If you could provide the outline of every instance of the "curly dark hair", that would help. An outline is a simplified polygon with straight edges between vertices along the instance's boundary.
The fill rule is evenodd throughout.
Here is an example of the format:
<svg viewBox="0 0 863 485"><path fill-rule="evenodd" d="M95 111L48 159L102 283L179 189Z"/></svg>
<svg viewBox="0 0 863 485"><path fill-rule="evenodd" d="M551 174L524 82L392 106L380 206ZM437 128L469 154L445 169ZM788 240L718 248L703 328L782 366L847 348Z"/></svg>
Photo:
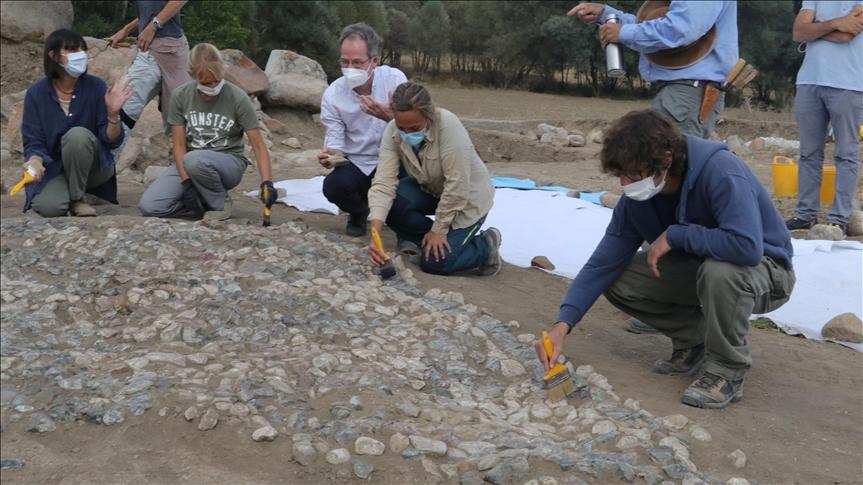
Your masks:
<svg viewBox="0 0 863 485"><path fill-rule="evenodd" d="M668 175L681 176L686 169L687 145L685 136L668 117L658 112L649 109L629 112L614 123L603 135L603 146L600 154L601 168L603 172L618 177L625 176L635 180L640 179L645 171L652 175L661 172L667 151L672 153L672 163Z"/></svg>

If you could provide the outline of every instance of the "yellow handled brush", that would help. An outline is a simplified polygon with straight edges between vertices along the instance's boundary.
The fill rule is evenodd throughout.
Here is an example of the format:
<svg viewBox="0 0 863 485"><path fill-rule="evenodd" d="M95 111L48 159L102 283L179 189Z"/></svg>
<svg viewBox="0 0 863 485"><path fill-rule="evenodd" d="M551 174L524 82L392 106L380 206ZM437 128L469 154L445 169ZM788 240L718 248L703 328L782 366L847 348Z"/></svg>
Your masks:
<svg viewBox="0 0 863 485"><path fill-rule="evenodd" d="M271 207L265 204L263 211L263 227L269 227L271 224L270 218L271 214ZM269 186L263 185L261 188L262 192L262 196L265 200L269 200Z"/></svg>
<svg viewBox="0 0 863 485"><path fill-rule="evenodd" d="M396 275L396 271L391 260L384 249L382 241L378 232L375 228L371 228L371 235L373 243L380 253L382 253L385 259L385 264L381 267L379 272L382 279L388 279Z"/></svg>
<svg viewBox="0 0 863 485"><path fill-rule="evenodd" d="M14 195L22 189L27 184L35 180L36 173L34 168L28 166L28 169L24 171L23 179L11 189L9 193L10 197Z"/></svg>
<svg viewBox="0 0 863 485"><path fill-rule="evenodd" d="M567 366L557 362L543 377L546 389L548 390L548 397L553 403L564 399L576 391L572 376ZM546 355L550 357L553 355L554 348L547 332L543 331L542 337Z"/></svg>

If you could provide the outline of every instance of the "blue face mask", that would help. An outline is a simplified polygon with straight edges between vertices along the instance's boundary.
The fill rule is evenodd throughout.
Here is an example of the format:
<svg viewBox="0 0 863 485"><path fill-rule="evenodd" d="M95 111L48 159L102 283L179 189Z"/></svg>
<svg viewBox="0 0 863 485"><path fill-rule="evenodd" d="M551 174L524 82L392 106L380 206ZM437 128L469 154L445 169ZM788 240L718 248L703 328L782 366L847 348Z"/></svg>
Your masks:
<svg viewBox="0 0 863 485"><path fill-rule="evenodd" d="M398 133L401 139L412 147L415 148L419 146L423 141L428 133L426 128L426 130L416 131L418 132L407 133L401 130L398 130Z"/></svg>

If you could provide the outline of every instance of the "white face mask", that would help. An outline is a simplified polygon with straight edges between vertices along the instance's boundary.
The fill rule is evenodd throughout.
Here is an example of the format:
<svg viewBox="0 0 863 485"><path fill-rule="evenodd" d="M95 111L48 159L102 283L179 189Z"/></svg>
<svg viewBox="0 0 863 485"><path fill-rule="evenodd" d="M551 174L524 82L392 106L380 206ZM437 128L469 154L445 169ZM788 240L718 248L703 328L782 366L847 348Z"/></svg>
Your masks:
<svg viewBox="0 0 863 485"><path fill-rule="evenodd" d="M197 89L202 93L209 96L217 96L220 92L224 85L225 82L223 78L217 85L213 87L209 87L198 82L197 85Z"/></svg>
<svg viewBox="0 0 863 485"><path fill-rule="evenodd" d="M80 51L78 52L71 52L66 55L67 59L67 63L63 65L64 70L73 78L77 78L85 72L87 68L88 57L86 51Z"/></svg>
<svg viewBox="0 0 863 485"><path fill-rule="evenodd" d="M653 176L648 176L643 179L624 186L622 188L624 193L627 197L636 201L644 201L648 200L661 192L665 185L668 169L666 169L659 184L655 184Z"/></svg>
<svg viewBox="0 0 863 485"><path fill-rule="evenodd" d="M353 89L361 86L365 84L368 80L370 76L367 70L354 68L342 68L342 72L350 88Z"/></svg>

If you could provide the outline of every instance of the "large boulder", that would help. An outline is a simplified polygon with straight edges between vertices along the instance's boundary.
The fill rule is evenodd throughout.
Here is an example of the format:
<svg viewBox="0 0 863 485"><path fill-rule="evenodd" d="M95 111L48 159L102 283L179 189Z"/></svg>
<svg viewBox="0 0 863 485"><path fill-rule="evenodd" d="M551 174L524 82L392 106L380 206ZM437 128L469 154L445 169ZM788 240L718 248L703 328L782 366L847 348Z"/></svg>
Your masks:
<svg viewBox="0 0 863 485"><path fill-rule="evenodd" d="M321 99L323 94L327 87L326 74L318 62L289 50L273 50L268 59L265 72L270 84L270 88L265 99L269 104L274 105L306 110L310 112L319 112Z"/></svg>
<svg viewBox="0 0 863 485"><path fill-rule="evenodd" d="M101 78L106 81L109 85L112 84L123 75L124 75L136 55L137 49L130 47L124 47L112 48L105 40L89 37L84 37L86 44L87 42L89 59L88 64L88 73Z"/></svg>
<svg viewBox="0 0 863 485"><path fill-rule="evenodd" d="M5 95L0 100L0 121L7 122L12 108L15 104L24 100L26 93L26 89L18 92Z"/></svg>
<svg viewBox="0 0 863 485"><path fill-rule="evenodd" d="M23 118L23 109L24 101L22 100L12 105L8 114L8 122L2 137L4 143L8 144L9 150L12 154L19 153L23 153L23 147L21 133L21 125Z"/></svg>
<svg viewBox="0 0 863 485"><path fill-rule="evenodd" d="M31 41L42 42L52 32L61 28L71 28L74 18L74 13L71 0L53 1L31 1L3 0L0 4L0 37L14 42Z"/></svg>
<svg viewBox="0 0 863 485"><path fill-rule="evenodd" d="M261 95L267 93L271 87L266 73L263 71L250 59L241 51L236 49L225 49L220 52L226 65L225 76L226 80L240 87L249 95Z"/></svg>

